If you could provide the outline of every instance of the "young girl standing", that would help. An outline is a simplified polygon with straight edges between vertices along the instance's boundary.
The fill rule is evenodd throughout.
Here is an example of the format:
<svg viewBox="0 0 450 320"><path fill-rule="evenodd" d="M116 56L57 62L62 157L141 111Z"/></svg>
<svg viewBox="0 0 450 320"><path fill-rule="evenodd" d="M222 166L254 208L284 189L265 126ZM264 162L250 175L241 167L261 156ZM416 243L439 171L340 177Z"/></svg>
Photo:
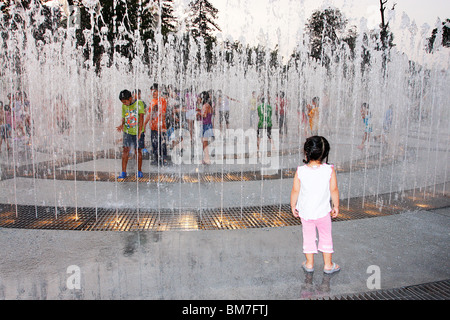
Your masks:
<svg viewBox="0 0 450 320"><path fill-rule="evenodd" d="M340 270L340 266L332 262L333 245L332 238L331 217L335 218L339 212L339 194L336 175L333 165L327 164L330 147L328 142L324 137L318 136L312 136L307 139L304 145L305 165L299 166L295 175L291 195L291 209L294 216L301 218L303 237L303 251L306 257L306 261L302 265L303 269L308 272L314 272L314 255L318 250L322 252L324 261L324 272L330 274ZM319 235L318 247L316 244L316 228ZM332 201L332 207L330 204L330 196Z"/></svg>
<svg viewBox="0 0 450 320"><path fill-rule="evenodd" d="M203 145L203 157L202 164L209 165L210 161L208 147L210 138L214 137L213 131L212 116L213 113L210 100L210 94L206 91L204 91L199 95L198 100L199 104L201 104L201 109L199 113L199 118L202 119L203 126L202 133L203 131L202 137L203 137L202 141Z"/></svg>

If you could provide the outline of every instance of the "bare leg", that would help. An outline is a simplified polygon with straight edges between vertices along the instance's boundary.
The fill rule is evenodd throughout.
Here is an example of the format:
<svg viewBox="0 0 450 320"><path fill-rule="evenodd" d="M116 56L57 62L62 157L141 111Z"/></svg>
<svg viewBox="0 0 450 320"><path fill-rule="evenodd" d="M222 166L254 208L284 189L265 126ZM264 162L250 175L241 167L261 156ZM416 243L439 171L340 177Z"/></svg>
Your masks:
<svg viewBox="0 0 450 320"><path fill-rule="evenodd" d="M312 269L314 266L314 254L312 253L305 253L306 258L305 267L310 268L308 269Z"/></svg>
<svg viewBox="0 0 450 320"><path fill-rule="evenodd" d="M205 139L203 141L203 163L206 164L210 164L210 161L208 147L208 141L209 140Z"/></svg>
<svg viewBox="0 0 450 320"><path fill-rule="evenodd" d="M129 154L129 147L123 147L122 160L122 172L126 172L128 160Z"/></svg>
<svg viewBox="0 0 450 320"><path fill-rule="evenodd" d="M142 149L138 148L138 171L142 171Z"/></svg>

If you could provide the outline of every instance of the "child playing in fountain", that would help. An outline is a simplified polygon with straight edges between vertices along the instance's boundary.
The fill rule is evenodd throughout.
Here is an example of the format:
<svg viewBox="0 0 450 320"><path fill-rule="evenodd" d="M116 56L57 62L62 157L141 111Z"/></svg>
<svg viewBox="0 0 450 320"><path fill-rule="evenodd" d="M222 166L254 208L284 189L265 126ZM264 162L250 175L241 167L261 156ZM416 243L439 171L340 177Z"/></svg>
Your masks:
<svg viewBox="0 0 450 320"><path fill-rule="evenodd" d="M322 252L324 263L324 273L331 274L340 270L340 266L332 262L333 245L332 238L331 217L336 218L339 212L339 194L336 175L333 165L327 164L330 147L328 142L323 136L313 136L306 139L304 146L305 165L299 166L295 175L291 195L290 203L293 216L301 218L303 237L303 251L306 257L306 261L302 263L302 268L308 272L314 272L314 255L318 250ZM316 227L319 235L318 247L316 244ZM330 196L332 201L332 208L330 204Z"/></svg>
<svg viewBox="0 0 450 320"><path fill-rule="evenodd" d="M0 101L0 152L3 140L6 142L6 146L8 153L10 150L9 140L11 136L10 131L11 133L11 118L9 112L9 105L2 106L4 102Z"/></svg>
<svg viewBox="0 0 450 320"><path fill-rule="evenodd" d="M267 133L268 140L273 148L271 132L272 126L272 108L270 104L265 102L266 101L264 97L261 97L261 103L257 108L258 115L259 119L257 131L257 151L259 156L261 135L263 134L262 131L266 129Z"/></svg>
<svg viewBox="0 0 450 320"><path fill-rule="evenodd" d="M365 142L369 143L369 141L370 135L372 131L371 114L369 110L369 105L366 103L362 103L360 111L361 115L364 125L364 133L362 141L358 148L362 150L364 148Z"/></svg>
<svg viewBox="0 0 450 320"><path fill-rule="evenodd" d="M159 94L158 84L156 83L151 86L152 99L149 105L149 109L144 123L143 129L144 131L148 122L150 122L151 132L151 139L153 154L154 159L152 163L154 165L167 165L167 151L166 140L167 128L166 121L167 101L163 96Z"/></svg>
<svg viewBox="0 0 450 320"><path fill-rule="evenodd" d="M309 123L310 129L312 135L316 135L318 134L319 120L319 97L314 97L312 100L312 104L308 104L307 107L308 112L307 114L309 119Z"/></svg>
<svg viewBox="0 0 450 320"><path fill-rule="evenodd" d="M124 179L128 176L126 172L130 148L130 147L134 147L138 155L138 172L137 174L138 178L143 177L142 168L142 150L144 147L144 141L142 136L138 141L138 137L143 128L144 116L145 110L143 102L135 99L129 90L122 90L119 95L119 99L122 103L122 123L116 128L119 132L123 131L123 142L122 165L122 171L118 178L119 179Z"/></svg>
<svg viewBox="0 0 450 320"><path fill-rule="evenodd" d="M199 105L200 103L202 107L199 113L199 117L202 121L203 126L202 127L202 135L203 153L203 157L202 164L208 165L210 164L210 160L208 148L210 138L214 138L212 118L213 112L211 105L210 96L207 91L203 91L198 98Z"/></svg>

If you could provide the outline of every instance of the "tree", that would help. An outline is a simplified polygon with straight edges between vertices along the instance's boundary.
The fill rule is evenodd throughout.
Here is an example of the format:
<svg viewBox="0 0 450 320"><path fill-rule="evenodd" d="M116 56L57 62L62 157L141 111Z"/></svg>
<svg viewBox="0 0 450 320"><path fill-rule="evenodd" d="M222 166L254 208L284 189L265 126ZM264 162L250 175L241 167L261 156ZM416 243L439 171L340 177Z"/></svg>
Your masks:
<svg viewBox="0 0 450 320"><path fill-rule="evenodd" d="M217 15L218 11L208 0L194 0L189 3L190 11L190 31L194 37L202 37L207 42L215 42L215 37L211 34L215 30L221 31L220 27L217 24L214 20L217 19Z"/></svg>
<svg viewBox="0 0 450 320"><path fill-rule="evenodd" d="M52 8L42 4L41 1L35 0L18 1L6 0L0 3L0 7L3 14L3 25L5 29L1 31L5 33L4 38L8 30L16 31L20 28L25 28L31 25L34 27L30 29L33 36L36 40L46 41L44 35L48 29L52 32L61 26L61 12L56 8ZM44 16L44 21L39 17Z"/></svg>
<svg viewBox="0 0 450 320"><path fill-rule="evenodd" d="M380 0L380 6L381 20L380 27L381 29L380 34L380 38L382 45L382 50L385 50L394 46L393 41L394 37L392 32L390 31L389 30L389 22L386 23L385 16L385 11L386 9L385 4L386 4L388 0ZM390 10L394 10L396 3L395 2Z"/></svg>
<svg viewBox="0 0 450 320"><path fill-rule="evenodd" d="M335 9L330 7L322 11L318 10L314 11L311 16L307 21L306 28L309 34L310 42L310 56L318 60L321 60L323 64L328 65L331 57L325 54L324 55L325 45L330 48L332 52L336 49L337 45L340 41L340 35L346 27L347 21L339 9Z"/></svg>
<svg viewBox="0 0 450 320"><path fill-rule="evenodd" d="M161 6L161 33L166 40L167 36L167 35L176 31L177 19L174 17L173 12L174 12L173 7L173 0L161 0L163 1L159 1Z"/></svg>
<svg viewBox="0 0 450 320"><path fill-rule="evenodd" d="M103 54L109 54L111 59L113 52L118 52L122 55L131 59L136 55L137 45L142 44L146 52L148 41L154 41L156 33L161 33L164 39L167 39L168 34L175 31L175 22L176 18L173 15L173 0L144 0L138 1L124 0L120 1L108 0L98 2L94 8L86 7L87 2L83 2L79 0L74 3L80 6L81 20L81 27L77 32L77 37L78 45L83 45L91 41L94 45L86 48L85 53L87 59L89 55L89 50L93 50L93 58L96 63ZM84 31L91 29L94 33L87 33ZM94 39L86 39L86 35Z"/></svg>
<svg viewBox="0 0 450 320"><path fill-rule="evenodd" d="M9 60L14 71L19 75L23 73L24 59L24 49L26 45L34 46L33 39L42 43L57 41L60 36L56 31L61 25L61 13L58 8L51 8L41 3L41 1L35 0L19 1L7 0L0 3L1 12L0 21L0 35L3 39L2 46L2 50L0 53L0 63L5 63L5 58Z"/></svg>
<svg viewBox="0 0 450 320"><path fill-rule="evenodd" d="M380 33L379 35L381 44L381 48L379 47L374 49L383 51L382 57L383 57L382 65L384 72L386 69L386 65L388 61L389 57L389 49L394 46L393 42L394 36L393 38L393 33L389 31L389 22L386 23L384 14L386 9L385 5L389 0L380 0L380 12L381 14ZM391 10L394 10L396 4L395 2Z"/></svg>
<svg viewBox="0 0 450 320"><path fill-rule="evenodd" d="M212 48L216 41L215 36L211 33L214 31L222 31L218 25L215 21L217 18L218 9L217 9L207 0L194 0L189 3L190 10L189 21L189 28L192 36L196 39L202 38L205 45L205 58L209 69L209 67L212 62Z"/></svg>
<svg viewBox="0 0 450 320"><path fill-rule="evenodd" d="M442 37L441 45L444 47L450 47L450 19L446 19L446 21L442 22L442 29L441 33ZM427 37L426 50L429 53L433 52L434 45L437 37L438 35L438 28L436 28L432 30L432 34L428 39Z"/></svg>

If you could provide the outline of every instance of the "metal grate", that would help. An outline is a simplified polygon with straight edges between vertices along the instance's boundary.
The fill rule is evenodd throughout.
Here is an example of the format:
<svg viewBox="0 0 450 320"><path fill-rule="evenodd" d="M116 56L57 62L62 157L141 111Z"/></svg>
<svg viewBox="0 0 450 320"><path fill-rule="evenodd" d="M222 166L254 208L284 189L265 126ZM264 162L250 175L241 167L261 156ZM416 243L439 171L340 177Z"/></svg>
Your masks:
<svg viewBox="0 0 450 320"><path fill-rule="evenodd" d="M88 181L103 181L112 182L116 181L117 172L94 171L78 171L61 169L62 167L73 164L75 155L75 163L79 164L99 159L120 159L120 154L115 154L113 150L106 150L106 151L94 153L85 151L74 154L67 154L55 161L43 161L39 163L18 165L4 164L0 164L0 180L10 179L17 177L25 177L43 179ZM274 174L266 175L261 174L260 166L258 170L237 171L221 173L219 168L217 172L175 173L155 173L157 172L144 173L144 177L138 179L139 182L162 183L184 183L242 181L249 181L288 178L293 178L297 168L286 168L279 170ZM397 160L392 157L378 153L364 158L340 163L335 165L338 172L360 171L378 167L382 162L384 166ZM133 174L119 182L136 182L136 179ZM286 150L281 154L297 154L298 150ZM147 153L144 159L150 158Z"/></svg>
<svg viewBox="0 0 450 320"><path fill-rule="evenodd" d="M142 230L155 231L178 230L222 230L278 227L300 225L300 219L293 217L289 204L208 209L192 209L169 210L125 208L103 208L65 207L0 204L0 227L10 228L41 229L113 231L133 231ZM443 208L450 205L448 194L444 192L435 192L443 186L434 186L427 188L404 191L400 200L392 201L392 194L354 198L341 201L340 215L334 221L343 221L390 215L410 210Z"/></svg>
<svg viewBox="0 0 450 320"><path fill-rule="evenodd" d="M278 206L193 210L153 210L90 208L63 208L0 204L0 227L11 228L36 229L49 229L95 231L125 231L150 230L155 231L178 230L207 230L276 227L301 224L299 219L294 218L286 205L280 211Z"/></svg>
<svg viewBox="0 0 450 320"><path fill-rule="evenodd" d="M320 298L320 299L341 300L450 300L450 280L444 280L429 283L407 286L399 288L373 291L354 294Z"/></svg>

